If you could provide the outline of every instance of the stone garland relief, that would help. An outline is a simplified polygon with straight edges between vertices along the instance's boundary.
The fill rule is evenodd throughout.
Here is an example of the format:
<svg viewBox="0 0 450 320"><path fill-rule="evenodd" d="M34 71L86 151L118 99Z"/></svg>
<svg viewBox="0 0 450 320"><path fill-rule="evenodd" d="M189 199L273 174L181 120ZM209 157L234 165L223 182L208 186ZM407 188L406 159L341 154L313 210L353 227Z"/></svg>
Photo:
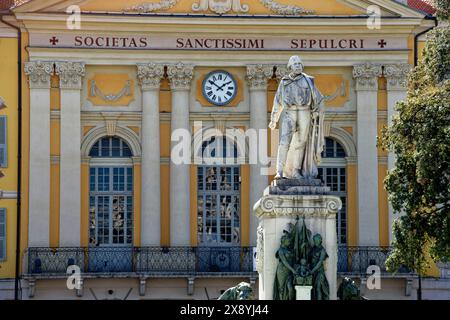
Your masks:
<svg viewBox="0 0 450 320"><path fill-rule="evenodd" d="M92 97L98 97L104 101L109 102L113 102L118 100L125 96L131 96L131 82L130 80L126 81L126 82L123 88L119 92L115 94L111 93L103 93L101 89L96 84L95 80L91 80L90 95Z"/></svg>
<svg viewBox="0 0 450 320"><path fill-rule="evenodd" d="M175 6L179 1L180 0L162 0L156 3L144 3L132 6L125 9L125 11L136 11L142 13L147 13L155 11L163 10L167 10Z"/></svg>
<svg viewBox="0 0 450 320"><path fill-rule="evenodd" d="M326 251L322 244L322 236L319 234L312 235L311 231L306 227L304 217L300 224L298 215L294 224L288 223L288 230L283 230L284 234L281 238L280 248L276 251L276 256L278 263L275 275L273 294L273 300L296 300L295 286L312 286L312 300L329 300L330 289L328 281L326 277L324 263L328 256Z"/></svg>
<svg viewBox="0 0 450 320"><path fill-rule="evenodd" d="M245 4L241 4L241 0L199 0L192 5L192 10L195 12L205 12L209 10L218 14L224 14L231 11L235 13L247 13L249 10L249 6ZM294 15L313 14L314 11L305 9L301 7L293 5L285 5L273 0L259 0L262 5L274 13L280 15ZM176 5L177 5L180 0L160 0L162 1L151 3L143 3L126 8L125 11L133 11L143 13L148 13L156 11L162 11L170 9Z"/></svg>
<svg viewBox="0 0 450 320"><path fill-rule="evenodd" d="M135 87L134 80L131 79L127 73L95 73L92 77L86 80L87 84L87 100L91 102L93 106L129 106L131 102L135 99Z"/></svg>

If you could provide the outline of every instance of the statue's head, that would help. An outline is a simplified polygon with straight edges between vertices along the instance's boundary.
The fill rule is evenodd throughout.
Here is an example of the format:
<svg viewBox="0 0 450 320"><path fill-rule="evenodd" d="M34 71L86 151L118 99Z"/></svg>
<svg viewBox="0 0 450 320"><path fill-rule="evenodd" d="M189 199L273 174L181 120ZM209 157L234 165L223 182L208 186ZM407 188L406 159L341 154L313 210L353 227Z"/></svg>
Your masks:
<svg viewBox="0 0 450 320"><path fill-rule="evenodd" d="M286 248L290 247L291 243L291 236L286 232L281 238L281 246Z"/></svg>
<svg viewBox="0 0 450 320"><path fill-rule="evenodd" d="M315 234L313 237L313 241L316 246L318 246L322 244L322 236L319 234Z"/></svg>
<svg viewBox="0 0 450 320"><path fill-rule="evenodd" d="M304 65L300 57L298 56L291 56L288 62L288 63L287 67L290 72L296 74L300 74L304 69Z"/></svg>
<svg viewBox="0 0 450 320"><path fill-rule="evenodd" d="M361 298L360 290L353 280L347 277L345 277L342 282L338 289L338 293L337 293L340 300L360 300Z"/></svg>
<svg viewBox="0 0 450 320"><path fill-rule="evenodd" d="M236 287L237 295L237 299L240 300L249 300L253 299L253 290L249 283L244 282L240 282Z"/></svg>
<svg viewBox="0 0 450 320"><path fill-rule="evenodd" d="M307 264L307 263L306 259L302 258L300 261L300 263L302 266L306 266Z"/></svg>

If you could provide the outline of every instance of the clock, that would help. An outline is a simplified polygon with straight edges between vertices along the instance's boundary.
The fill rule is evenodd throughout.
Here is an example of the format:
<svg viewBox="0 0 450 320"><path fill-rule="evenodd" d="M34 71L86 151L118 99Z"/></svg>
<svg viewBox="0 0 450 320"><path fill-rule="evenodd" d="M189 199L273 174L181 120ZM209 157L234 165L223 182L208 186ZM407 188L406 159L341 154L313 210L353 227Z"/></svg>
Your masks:
<svg viewBox="0 0 450 320"><path fill-rule="evenodd" d="M237 83L231 74L225 71L221 70L217 70L209 73L205 77L202 84L202 93L206 100L211 103L217 106L223 106L227 104L235 98L237 91Z"/></svg>

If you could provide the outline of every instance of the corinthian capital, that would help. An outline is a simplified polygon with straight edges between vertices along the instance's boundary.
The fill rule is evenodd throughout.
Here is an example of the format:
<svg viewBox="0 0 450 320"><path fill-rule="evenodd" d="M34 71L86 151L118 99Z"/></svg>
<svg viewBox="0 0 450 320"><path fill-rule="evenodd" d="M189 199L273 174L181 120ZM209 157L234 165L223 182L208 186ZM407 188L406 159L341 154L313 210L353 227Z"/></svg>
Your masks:
<svg viewBox="0 0 450 320"><path fill-rule="evenodd" d="M60 78L60 89L76 89L80 90L82 81L80 80L84 77L85 73L85 64L82 62L56 62L56 73Z"/></svg>
<svg viewBox="0 0 450 320"><path fill-rule="evenodd" d="M382 75L382 68L381 64L369 63L365 63L363 64L359 64L354 66L353 72L353 76L356 80L356 90L378 90L378 79L376 79Z"/></svg>
<svg viewBox="0 0 450 320"><path fill-rule="evenodd" d="M164 75L164 64L148 63L145 64L137 64L139 81L142 88L142 90L159 90L161 81Z"/></svg>
<svg viewBox="0 0 450 320"><path fill-rule="evenodd" d="M387 80L387 90L406 90L408 76L411 69L410 65L406 63L400 63L398 64L389 64L384 66L384 75Z"/></svg>
<svg viewBox="0 0 450 320"><path fill-rule="evenodd" d="M193 77L193 65L188 65L180 62L176 64L168 65L167 71L170 84L172 90L189 90L190 88L191 81Z"/></svg>
<svg viewBox="0 0 450 320"><path fill-rule="evenodd" d="M267 84L268 80L272 77L273 73L273 66L267 65L257 64L259 65L251 65L247 66L247 72L246 79L249 86L250 90L267 90Z"/></svg>
<svg viewBox="0 0 450 320"><path fill-rule="evenodd" d="M46 61L34 61L30 62L26 62L24 70L25 74L29 76L29 84L30 88L44 88L42 89L50 88L50 79L53 72L53 63Z"/></svg>
<svg viewBox="0 0 450 320"><path fill-rule="evenodd" d="M278 81L282 79L283 77L288 75L289 73L289 69L288 71L287 65L283 64L285 65L276 65L276 69L275 74L276 78Z"/></svg>

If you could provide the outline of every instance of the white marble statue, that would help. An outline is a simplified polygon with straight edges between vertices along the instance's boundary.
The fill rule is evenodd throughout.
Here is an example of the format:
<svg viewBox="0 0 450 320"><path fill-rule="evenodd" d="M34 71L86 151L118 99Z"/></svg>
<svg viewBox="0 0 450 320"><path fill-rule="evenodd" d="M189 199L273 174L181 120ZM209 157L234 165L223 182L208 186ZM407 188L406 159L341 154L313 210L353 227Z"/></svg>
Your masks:
<svg viewBox="0 0 450 320"><path fill-rule="evenodd" d="M313 77L303 73L304 66L299 56L292 56L287 64L289 74L281 79L274 101L269 128L274 130L278 121L280 121L280 138L277 157L276 172L275 179L288 178L293 178L298 179L302 178L311 179L316 177L318 173L317 165L321 160L321 154L324 144L323 124L324 114L324 107L323 109L324 98L315 85Z"/></svg>

